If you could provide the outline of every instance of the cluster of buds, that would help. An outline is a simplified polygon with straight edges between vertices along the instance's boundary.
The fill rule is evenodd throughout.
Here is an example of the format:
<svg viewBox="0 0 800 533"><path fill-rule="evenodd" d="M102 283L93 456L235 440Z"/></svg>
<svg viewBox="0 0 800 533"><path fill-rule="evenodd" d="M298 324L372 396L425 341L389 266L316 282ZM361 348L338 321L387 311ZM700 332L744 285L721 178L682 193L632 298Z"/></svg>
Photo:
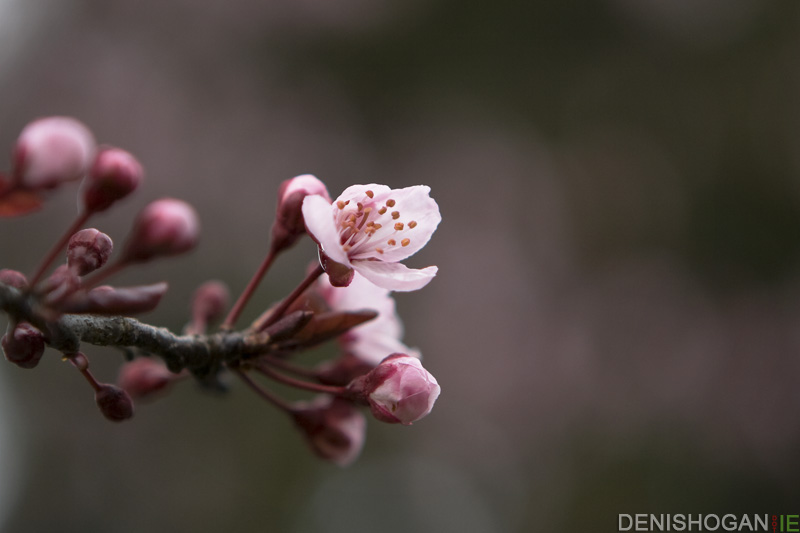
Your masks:
<svg viewBox="0 0 800 533"><path fill-rule="evenodd" d="M36 120L24 128L13 149L11 172L0 175L0 216L20 216L41 208L48 197L62 185L81 180L78 215L29 277L15 270L0 270L0 307L9 317L8 330L0 343L7 360L26 370L38 366L47 346L56 350L80 372L93 389L96 404L106 419L124 421L134 414L134 402L164 394L183 378L194 376L201 385L223 388L222 375L228 371L273 405L288 414L316 455L340 465L350 464L359 455L365 439L365 410L382 422L409 425L429 414L441 390L436 380L422 365L420 351L406 346L391 291L414 291L427 285L437 273L436 267L410 269L400 262L425 246L442 218L425 185L396 189L376 184L350 186L333 201L322 181L308 174L282 182L266 258L230 309L228 288L220 281L208 281L198 288L191 303L190 320L180 335L128 318L155 309L167 289L166 282L126 288L100 284L131 265L188 252L197 245L200 224L192 206L171 197L157 200L142 208L120 252L116 255L111 237L86 225L94 214L105 211L137 189L143 178L142 166L132 154L118 148L97 145L90 129L67 116ZM242 330L235 324L276 258L306 235L318 245L318 259L293 291ZM99 382L90 371L83 344L113 345L127 354L115 384ZM340 348L338 357L313 367L295 361L301 351L334 339ZM314 393L309 401L288 402L273 391L270 381Z"/></svg>

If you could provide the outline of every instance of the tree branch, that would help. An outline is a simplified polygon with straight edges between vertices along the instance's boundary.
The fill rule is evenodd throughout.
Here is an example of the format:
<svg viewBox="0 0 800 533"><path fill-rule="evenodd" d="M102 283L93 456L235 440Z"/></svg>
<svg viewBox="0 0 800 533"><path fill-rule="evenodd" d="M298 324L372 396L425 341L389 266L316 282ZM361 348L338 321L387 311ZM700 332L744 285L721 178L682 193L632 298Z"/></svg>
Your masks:
<svg viewBox="0 0 800 533"><path fill-rule="evenodd" d="M0 308L16 319L30 322L44 333L49 346L65 354L79 352L81 342L101 346L133 347L163 358L169 369L176 373L186 368L199 378L214 377L222 365L235 363L248 356L266 353L275 350L275 343L286 329L295 329L307 323L313 314L301 310L288 316L266 331L258 333L246 330L241 332L222 332L211 335L176 335L165 328L156 327L128 317L108 317L92 315L66 315L55 316L52 311L42 307L33 295L0 282Z"/></svg>

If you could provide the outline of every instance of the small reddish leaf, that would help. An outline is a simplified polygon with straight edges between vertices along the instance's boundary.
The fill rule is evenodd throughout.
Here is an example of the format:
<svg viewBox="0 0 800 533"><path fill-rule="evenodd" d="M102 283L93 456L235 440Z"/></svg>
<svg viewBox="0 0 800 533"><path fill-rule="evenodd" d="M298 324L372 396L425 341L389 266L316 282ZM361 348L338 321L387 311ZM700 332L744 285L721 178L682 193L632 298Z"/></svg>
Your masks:
<svg viewBox="0 0 800 533"><path fill-rule="evenodd" d="M33 191L14 187L8 178L4 175L0 175L0 218L5 217L11 217L24 215L35 211L41 208L42 204L42 200L39 194Z"/></svg>
<svg viewBox="0 0 800 533"><path fill-rule="evenodd" d="M313 318L306 327L293 337L292 341L304 347L312 346L337 337L353 328L373 319L377 316L377 311L366 309L365 310L341 312L333 311L315 314Z"/></svg>
<svg viewBox="0 0 800 533"><path fill-rule="evenodd" d="M76 294L58 307L63 313L82 313L106 315L133 315L151 311L156 307L167 290L168 286L165 282L144 286L117 288L109 286L100 286L86 293Z"/></svg>

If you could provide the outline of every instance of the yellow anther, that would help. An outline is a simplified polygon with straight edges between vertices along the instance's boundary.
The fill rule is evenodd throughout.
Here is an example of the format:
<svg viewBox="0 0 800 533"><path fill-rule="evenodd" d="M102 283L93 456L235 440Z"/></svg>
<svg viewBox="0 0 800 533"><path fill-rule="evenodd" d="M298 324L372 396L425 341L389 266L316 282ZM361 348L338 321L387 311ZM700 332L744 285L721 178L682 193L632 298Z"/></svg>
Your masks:
<svg viewBox="0 0 800 533"><path fill-rule="evenodd" d="M384 250L381 248L377 247L375 250L380 254L384 254Z"/></svg>
<svg viewBox="0 0 800 533"><path fill-rule="evenodd" d="M345 209L346 203L340 200L338 201L337 202L337 207L341 210Z"/></svg>
<svg viewBox="0 0 800 533"><path fill-rule="evenodd" d="M405 225L401 222L395 223L394 228L394 229L398 231L403 230L404 226Z"/></svg>
<svg viewBox="0 0 800 533"><path fill-rule="evenodd" d="M406 238L401 241L401 246L403 246L404 247L409 245L410 243L410 239Z"/></svg>
<svg viewBox="0 0 800 533"><path fill-rule="evenodd" d="M417 226L417 222L415 221L411 221L408 223L408 227L411 228L413 228Z"/></svg>
<svg viewBox="0 0 800 533"><path fill-rule="evenodd" d="M395 239L389 239L387 242L387 244L391 246L395 246L396 244L396 243Z"/></svg>

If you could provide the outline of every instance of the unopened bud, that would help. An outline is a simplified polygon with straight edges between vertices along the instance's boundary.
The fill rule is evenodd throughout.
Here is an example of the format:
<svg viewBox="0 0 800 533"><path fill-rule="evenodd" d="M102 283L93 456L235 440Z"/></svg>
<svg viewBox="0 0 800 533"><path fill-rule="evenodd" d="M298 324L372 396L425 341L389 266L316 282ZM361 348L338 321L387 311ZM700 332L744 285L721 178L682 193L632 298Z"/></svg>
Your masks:
<svg viewBox="0 0 800 533"><path fill-rule="evenodd" d="M117 383L123 389L133 398L138 399L150 397L157 393L165 391L176 380L176 374L171 373L163 362L149 357L140 357L123 365L120 370Z"/></svg>
<svg viewBox="0 0 800 533"><path fill-rule="evenodd" d="M352 463L359 455L364 443L366 431L366 421L362 413L350 402L344 399L321 396L311 402L299 404L297 409L292 413L296 424L302 431L313 451L319 456L340 466L346 466Z"/></svg>
<svg viewBox="0 0 800 533"><path fill-rule="evenodd" d="M417 358L398 353L388 356L373 370L367 374L354 380L348 387L354 398L368 404L374 416L381 421L409 425L429 414L441 390L435 378L424 369Z"/></svg>
<svg viewBox="0 0 800 533"><path fill-rule="evenodd" d="M194 208L184 201L169 198L165 198L151 203L143 209L135 220L133 229L126 242L122 261L129 262L144 262L158 256L168 256L175 255L189 251L196 245L199 237L199 221Z"/></svg>
<svg viewBox="0 0 800 533"><path fill-rule="evenodd" d="M107 209L114 203L128 195L136 189L142 180L144 173L141 165L135 157L128 152L117 148L104 148L98 153L85 181L82 196L84 208L87 212L99 212Z"/></svg>
<svg viewBox="0 0 800 533"><path fill-rule="evenodd" d="M112 252L113 248L113 243L110 237L96 229L90 228L79 231L72 236L69 241L67 253L67 262L70 269L78 276L84 276L96 270L101 267L106 263Z"/></svg>
<svg viewBox="0 0 800 533"><path fill-rule="evenodd" d="M40 119L30 123L23 129L16 143L13 156L14 164L13 176L19 186L32 189L46 189L53 188L63 182L81 179L86 173L93 159L96 149L95 139L87 127L73 118L56 116Z"/></svg>
<svg viewBox="0 0 800 533"><path fill-rule="evenodd" d="M134 413L134 406L131 398L128 393L116 386L109 384L99 384L99 388L95 391L95 400L103 415L109 420L116 422L124 421L132 417Z"/></svg>
<svg viewBox="0 0 800 533"><path fill-rule="evenodd" d="M27 288L28 284L27 278L20 272L9 269L2 269L0 272L0 283L2 283L20 290Z"/></svg>
<svg viewBox="0 0 800 533"><path fill-rule="evenodd" d="M45 346L44 335L37 329L27 322L21 322L11 331L6 333L0 342L6 359L22 368L29 369L37 366L43 354Z"/></svg>
<svg viewBox="0 0 800 533"><path fill-rule="evenodd" d="M200 334L205 331L208 324L220 319L225 311L228 307L230 297L228 288L223 282L212 280L203 284L196 289L191 305L192 321L189 327L189 333Z"/></svg>
<svg viewBox="0 0 800 533"><path fill-rule="evenodd" d="M284 181L279 188L278 201L275 220L272 229L272 246L274 250L284 249L293 245L299 237L306 233L302 209L303 200L309 195L319 195L331 202L328 192L325 186L319 179L307 173Z"/></svg>

